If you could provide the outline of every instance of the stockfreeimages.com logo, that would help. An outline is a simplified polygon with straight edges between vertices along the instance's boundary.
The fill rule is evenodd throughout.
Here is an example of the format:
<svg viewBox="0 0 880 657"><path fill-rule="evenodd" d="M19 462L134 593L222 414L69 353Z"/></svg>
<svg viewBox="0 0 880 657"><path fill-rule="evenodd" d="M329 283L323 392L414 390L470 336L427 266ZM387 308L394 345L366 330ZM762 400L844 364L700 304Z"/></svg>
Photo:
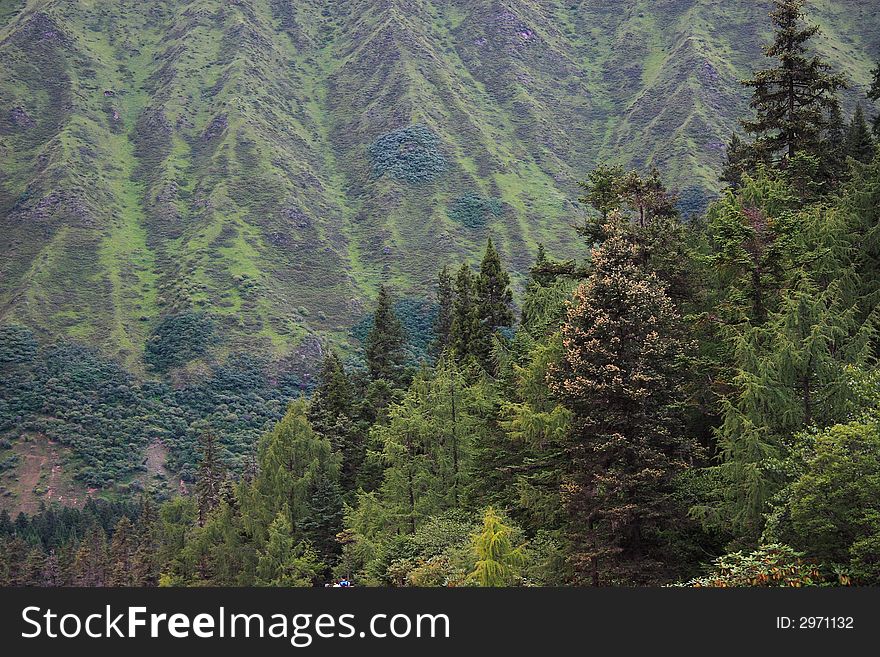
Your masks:
<svg viewBox="0 0 880 657"><path fill-rule="evenodd" d="M373 614L363 630L357 631L354 614L321 614L301 613L290 615L281 613L269 614L228 613L223 606L214 613L184 614L148 613L147 607L131 606L121 613L114 612L108 604L102 613L83 615L75 613L60 613L35 606L24 607L21 617L27 627L21 634L24 639L47 638L125 638L129 639L169 637L180 639L194 637L207 639L218 638L263 638L286 639L295 647L308 647L316 639L381 638L450 638L450 618L445 614Z"/></svg>

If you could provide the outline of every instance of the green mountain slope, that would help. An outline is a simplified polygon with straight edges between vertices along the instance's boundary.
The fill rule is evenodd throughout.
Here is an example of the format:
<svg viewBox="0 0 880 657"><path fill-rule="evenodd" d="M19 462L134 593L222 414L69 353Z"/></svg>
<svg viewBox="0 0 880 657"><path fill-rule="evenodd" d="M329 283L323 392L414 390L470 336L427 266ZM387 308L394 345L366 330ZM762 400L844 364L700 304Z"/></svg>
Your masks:
<svg viewBox="0 0 880 657"><path fill-rule="evenodd" d="M314 353L319 335L345 344L381 282L390 282L399 296L428 296L435 273L445 263L475 258L490 233L510 266L522 273L540 241L559 256L575 253L568 226L575 214L576 180L599 161L660 167L685 199L697 203L715 191L724 142L745 107L745 91L736 84L757 65L769 29L768 2L722 3L706 0L549 1L365 0L325 3L314 0L63 1L59 0L1 0L0 19L0 322L28 324L45 340L66 336L120 357L134 372L144 371L144 349L163 317L202 310L212 318L220 354L244 348L275 358ZM812 1L810 17L824 27L817 47L853 81L846 106L862 95L880 44L880 19L871 0Z"/></svg>

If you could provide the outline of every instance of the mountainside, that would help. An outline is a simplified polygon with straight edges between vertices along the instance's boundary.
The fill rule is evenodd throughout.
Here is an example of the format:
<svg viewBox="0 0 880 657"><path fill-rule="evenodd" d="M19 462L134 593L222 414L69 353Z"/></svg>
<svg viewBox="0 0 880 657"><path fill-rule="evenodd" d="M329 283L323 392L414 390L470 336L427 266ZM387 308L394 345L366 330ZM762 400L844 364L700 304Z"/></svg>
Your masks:
<svg viewBox="0 0 880 657"><path fill-rule="evenodd" d="M0 322L29 325L45 341L65 336L121 358L130 371L145 372L151 345L204 321L221 346L204 349L221 354L244 348L278 359L294 352L307 359L319 349L318 336L351 343L352 327L361 322L381 281L412 302L429 296L439 267L475 257L490 234L512 270L524 272L541 241L553 255L574 255L569 224L576 214L577 180L600 161L616 162L641 168L656 164L691 207L715 192L724 143L746 108L746 92L736 82L761 64L760 47L767 39L769 2L723 3L707 0L601 1L367 0L333 2L268 0L115 1L1 0L0 22ZM810 18L824 28L816 43L823 55L852 81L846 107L863 95L880 46L880 19L873 0L809 2Z"/></svg>

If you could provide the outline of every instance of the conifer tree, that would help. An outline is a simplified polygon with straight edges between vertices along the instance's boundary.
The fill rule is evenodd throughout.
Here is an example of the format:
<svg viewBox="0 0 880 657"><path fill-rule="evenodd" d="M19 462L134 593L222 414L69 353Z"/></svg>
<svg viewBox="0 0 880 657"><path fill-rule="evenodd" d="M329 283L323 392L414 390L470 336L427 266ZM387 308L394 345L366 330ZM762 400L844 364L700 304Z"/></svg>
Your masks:
<svg viewBox="0 0 880 657"><path fill-rule="evenodd" d="M511 309L512 293L509 287L510 279L508 272L503 268L500 258L490 238L487 242L476 285L476 310L479 320L479 331L474 347L473 353L486 371L494 372L495 368L492 359L492 340L497 330L510 327L513 323L513 313Z"/></svg>
<svg viewBox="0 0 880 657"><path fill-rule="evenodd" d="M742 175L748 164L749 150L737 133L733 131L726 147L725 154L725 162L720 177L720 181L733 189L739 187Z"/></svg>
<svg viewBox="0 0 880 657"><path fill-rule="evenodd" d="M452 337L451 342L456 358L460 362L465 361L476 353L476 346L480 336L480 320L476 296L477 292L475 278L471 269L467 264L462 264L456 276L453 311Z"/></svg>
<svg viewBox="0 0 880 657"><path fill-rule="evenodd" d="M684 521L682 512L673 501L672 479L686 468L695 446L681 433L677 407L680 403L685 347L679 340L679 319L658 278L640 268L638 248L620 226L621 217L614 217L615 224L605 230L610 237L593 254L593 273L576 291L562 330L563 357L548 372L548 384L572 413L571 430L566 446L568 468L563 486L565 502L570 515L569 534L572 545L571 560L580 580L594 584L658 582L665 567L662 534L666 529Z"/></svg>
<svg viewBox="0 0 880 657"><path fill-rule="evenodd" d="M46 558L42 581L42 586L49 587L57 587L65 585L58 557L54 549L50 551Z"/></svg>
<svg viewBox="0 0 880 657"><path fill-rule="evenodd" d="M97 523L93 523L87 531L76 554L73 566L73 575L75 585L83 587L101 587L106 585L108 578L108 559L106 535L102 527Z"/></svg>
<svg viewBox="0 0 880 657"><path fill-rule="evenodd" d="M35 587L43 585L44 574L47 560L46 556L41 547L35 546L28 551L26 560L24 564L25 582L27 586Z"/></svg>
<svg viewBox="0 0 880 657"><path fill-rule="evenodd" d="M878 62L876 66L872 71L873 77L872 83L867 95L869 99L875 101L880 100L880 62ZM880 112L874 117L873 124L873 130L876 137L880 138Z"/></svg>
<svg viewBox="0 0 880 657"><path fill-rule="evenodd" d="M447 266L443 266L438 275L437 291L436 295L438 306L438 314L435 324L435 331L436 339L433 347L435 355L438 357L451 348L454 316L454 304L455 300L453 282L451 275Z"/></svg>
<svg viewBox="0 0 880 657"><path fill-rule="evenodd" d="M135 546L132 558L132 576L136 586L154 586L158 584L159 573L161 569L160 552L160 522L158 514L153 504L146 496L141 500L137 524L135 528Z"/></svg>
<svg viewBox="0 0 880 657"><path fill-rule="evenodd" d="M829 108L826 126L821 163L822 176L830 185L832 189L836 189L843 181L847 172L846 151L846 143L847 127L844 121L839 102L835 100Z"/></svg>
<svg viewBox="0 0 880 657"><path fill-rule="evenodd" d="M216 435L210 429L200 435L201 457L196 479L196 494L199 512L199 524L204 525L210 512L219 505L223 482L226 476L224 467L219 457Z"/></svg>
<svg viewBox="0 0 880 657"><path fill-rule="evenodd" d="M694 510L705 519L733 527L741 545L755 545L760 535L768 501L785 483L778 465L785 454L785 442L796 432L808 426L824 427L845 417L851 397L849 368L871 362L871 344L876 332L872 321L860 322L855 303L845 298L837 280L824 290L818 288L810 275L803 271L798 273L784 294L780 305L763 325L744 324L733 328L730 339L735 345L736 372L733 381L735 392L723 399L721 425L717 430L722 463L714 469L722 481L722 498L718 506L699 507Z"/></svg>
<svg viewBox="0 0 880 657"><path fill-rule="evenodd" d="M518 576L519 567L523 561L522 549L514 546L511 539L512 529L505 524L491 505L484 513L482 531L474 537L474 548L478 558L475 569L468 577L483 587L502 587L514 584Z"/></svg>
<svg viewBox="0 0 880 657"><path fill-rule="evenodd" d="M313 502L318 489L329 487L334 490L333 504L337 505L335 511L326 506L320 512L329 518L338 513L342 506L342 500L338 488L341 457L332 449L329 441L315 433L308 421L305 401L297 401L290 404L285 415L272 430L259 440L259 473L251 487L244 492L244 519L250 530L260 540L264 539L269 526L280 511L284 510L297 539L305 538L307 523L315 523L322 520L314 517Z"/></svg>
<svg viewBox="0 0 880 657"><path fill-rule="evenodd" d="M128 517L123 516L115 526L111 542L109 557L110 558L108 585L118 587L133 586L139 583L135 581L134 561L135 543L134 528Z"/></svg>
<svg viewBox="0 0 880 657"><path fill-rule="evenodd" d="M289 512L280 511L268 528L268 538L265 548L260 552L257 568L256 585L261 586L294 587L307 587L312 585L325 567L319 560L318 555L307 543L295 541L289 519Z"/></svg>
<svg viewBox="0 0 880 657"><path fill-rule="evenodd" d="M858 104L847 130L845 140L845 151L847 156L855 160L864 164L871 162L875 154L874 142L864 116L864 112L861 104Z"/></svg>
<svg viewBox="0 0 880 657"><path fill-rule="evenodd" d="M847 84L842 76L832 73L830 67L817 56L808 54L807 43L819 30L817 25L803 25L803 0L774 0L775 6L770 15L774 26L774 42L765 49L765 56L778 61L774 67L759 71L753 78L742 83L754 90L750 105L756 114L754 119L742 121L744 128L756 138L752 146L758 161L787 161L800 152L820 158L826 112L835 104L837 91Z"/></svg>
<svg viewBox="0 0 880 657"><path fill-rule="evenodd" d="M405 334L400 321L394 311L390 295L387 289L384 285L380 287L374 318L373 326L368 335L365 344L367 366L372 381L383 379L397 384L401 379L404 372L406 357L404 349L405 345Z"/></svg>

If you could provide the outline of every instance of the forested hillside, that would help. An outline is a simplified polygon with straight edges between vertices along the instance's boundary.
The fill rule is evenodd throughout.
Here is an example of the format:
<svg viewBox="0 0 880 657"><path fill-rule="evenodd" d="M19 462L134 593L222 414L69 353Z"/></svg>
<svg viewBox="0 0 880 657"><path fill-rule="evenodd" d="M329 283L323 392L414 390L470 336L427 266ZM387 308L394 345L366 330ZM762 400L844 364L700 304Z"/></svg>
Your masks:
<svg viewBox="0 0 880 657"><path fill-rule="evenodd" d="M338 576L377 586L787 586L880 584L880 147L880 58L865 3L778 0L748 11L695 2L631 3L613 15L596 4L368 3L249 3L142 7L119 2L116 23L82 5L31 4L6 11L6 57L28 36L52 42L45 63L77 52L55 78L39 78L65 97L65 122L34 154L16 150L4 190L27 178L44 190L10 205L10 245L40 244L14 288L0 335L0 585L312 586ZM102 127L76 108L90 96L72 82L97 53L141 82L130 127L108 135L121 155L105 158L77 140ZM123 103L123 78L97 87L112 119ZM92 269L114 263L116 278L91 273L83 284L68 257ZM291 198L298 206L299 234L277 214ZM673 34L687 35L667 59L655 59ZM246 294L219 292L235 269ZM74 299L83 320L57 302L55 291ZM204 57L210 42L226 53L223 65ZM99 240L97 253L69 242L72 237ZM42 126L19 102L16 121ZM130 333L125 314L137 308L139 332ZM57 102L16 87L30 103ZM621 31L643 40L602 41ZM280 297L304 305L289 316ZM20 71L35 70L34 57L21 58ZM108 255L112 242L135 250Z"/></svg>
<svg viewBox="0 0 880 657"><path fill-rule="evenodd" d="M561 257L577 255L568 227L576 215L577 181L599 162L660 169L687 212L699 211L719 189L717 175L729 135L746 106L747 93L738 83L759 62L770 2L723 3L700 0L547 2L450 0L326 2L307 0L222 0L78 2L55 0L4 0L0 5L0 213L0 319L28 325L42 342L67 337L118 357L137 375L150 369L143 351L179 313L205 312L215 327L208 354L224 356L244 347L272 358L313 356L317 335L356 349L349 329L365 317L381 282L412 304L430 297L433 271L463 259L475 264L486 237L492 235L520 290L539 241ZM813 46L852 82L842 99L848 113L866 90L880 37L880 21L871 0L811 2L809 14L825 28Z"/></svg>

